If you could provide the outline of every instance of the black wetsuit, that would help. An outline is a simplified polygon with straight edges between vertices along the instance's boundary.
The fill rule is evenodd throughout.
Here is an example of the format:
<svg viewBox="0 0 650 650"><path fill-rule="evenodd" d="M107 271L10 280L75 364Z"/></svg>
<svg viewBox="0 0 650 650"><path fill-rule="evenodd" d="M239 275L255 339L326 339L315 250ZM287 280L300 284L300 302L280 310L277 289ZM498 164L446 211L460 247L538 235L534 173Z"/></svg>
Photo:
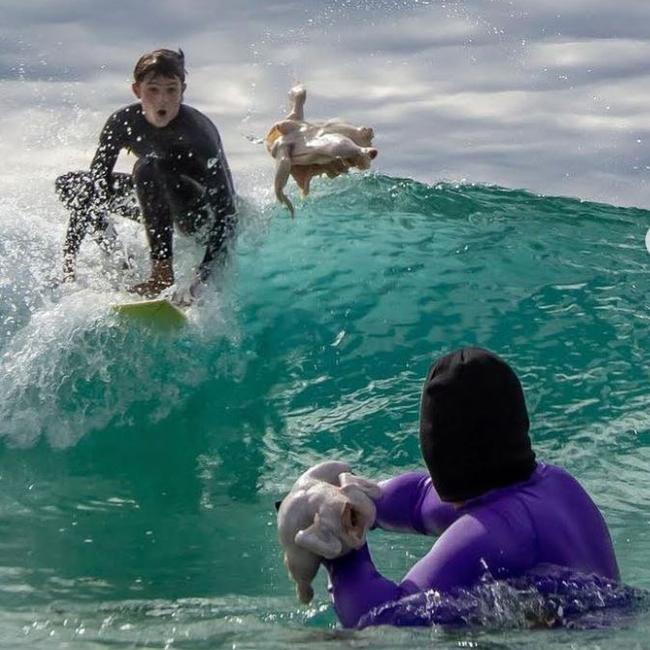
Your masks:
<svg viewBox="0 0 650 650"><path fill-rule="evenodd" d="M99 146L92 162L90 172L71 172L56 179L56 190L71 214L64 247L65 258L74 260L85 235L91 227L99 244L109 251L115 240L110 235L108 212L144 222L153 260L163 260L173 256L172 240L174 223L183 233L203 235L207 250L198 270L201 277L207 277L211 263L232 237L235 229L235 194L231 175L217 128L206 116L190 106L181 105L178 115L165 127L157 128L145 120L141 104L137 103L118 110L108 119L101 133ZM138 157L131 175L112 172L121 149L126 149Z"/></svg>

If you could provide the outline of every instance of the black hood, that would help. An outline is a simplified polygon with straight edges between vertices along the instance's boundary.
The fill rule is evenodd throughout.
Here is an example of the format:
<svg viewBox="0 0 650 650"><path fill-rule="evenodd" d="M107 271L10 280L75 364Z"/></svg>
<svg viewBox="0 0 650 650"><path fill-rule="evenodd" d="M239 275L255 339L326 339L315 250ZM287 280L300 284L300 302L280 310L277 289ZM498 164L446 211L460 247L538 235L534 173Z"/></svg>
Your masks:
<svg viewBox="0 0 650 650"><path fill-rule="evenodd" d="M517 376L507 363L491 352L480 348L464 348L440 358L432 365L422 392L420 419L420 442L422 454L440 498L445 501L462 501L473 498L489 490L525 480L531 475L536 465L528 434L529 422L523 391Z"/></svg>

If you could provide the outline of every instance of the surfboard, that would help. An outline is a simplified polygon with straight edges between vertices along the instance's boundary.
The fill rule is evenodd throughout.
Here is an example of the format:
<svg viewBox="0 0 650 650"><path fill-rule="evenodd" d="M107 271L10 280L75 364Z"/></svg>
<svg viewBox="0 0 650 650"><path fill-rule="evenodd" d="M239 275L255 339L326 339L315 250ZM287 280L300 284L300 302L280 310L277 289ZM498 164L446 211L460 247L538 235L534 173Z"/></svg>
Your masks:
<svg viewBox="0 0 650 650"><path fill-rule="evenodd" d="M122 317L149 324L154 327L161 329L175 329L181 327L187 323L187 316L180 308L171 303L168 299L158 298L159 299L143 300L117 304L113 306L114 310Z"/></svg>

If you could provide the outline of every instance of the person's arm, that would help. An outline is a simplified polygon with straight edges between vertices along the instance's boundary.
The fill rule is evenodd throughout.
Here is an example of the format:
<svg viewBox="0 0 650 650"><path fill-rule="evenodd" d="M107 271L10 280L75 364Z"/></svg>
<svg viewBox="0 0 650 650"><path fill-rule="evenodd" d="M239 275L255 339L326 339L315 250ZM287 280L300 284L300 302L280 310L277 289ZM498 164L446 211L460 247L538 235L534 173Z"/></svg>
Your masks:
<svg viewBox="0 0 650 650"><path fill-rule="evenodd" d="M235 213L235 190L230 170L218 131L214 126L213 147L213 152L207 160L206 181L206 196L208 205L214 210L216 218Z"/></svg>
<svg viewBox="0 0 650 650"><path fill-rule="evenodd" d="M210 219L211 223L207 237L206 248L202 260L194 272L193 278L189 286L176 290L172 298L174 304L187 307L202 294L212 273L219 262L223 260L229 244L234 239L237 219L236 214L234 191L227 163L218 164L215 158L211 168L216 170L211 176L211 185L207 191L207 207L211 212Z"/></svg>
<svg viewBox="0 0 650 650"><path fill-rule="evenodd" d="M328 588L336 614L345 628L357 627L362 619L365 626L374 624L373 611L391 604L396 606L403 598L431 589L443 591L452 587L471 584L486 570L480 563L480 558L471 548L471 538L463 539L454 534L450 540L444 534L434 545L427 555L415 564L400 582L396 583L382 576L377 570L370 555L368 545L334 560L322 562L330 575ZM390 624L393 620L386 620L385 616L381 622Z"/></svg>
<svg viewBox="0 0 650 650"><path fill-rule="evenodd" d="M512 528L497 515L483 513L480 517L469 514L462 516L447 529L427 554L413 566L399 584L382 577L376 569L366 546L333 561L323 561L331 579L329 588L336 613L344 627L394 623L400 614L400 600L410 595L430 590L446 592L458 587L470 587L489 571L496 578L529 568L536 555L531 536L523 529ZM390 604L391 608L382 607Z"/></svg>
<svg viewBox="0 0 650 650"><path fill-rule="evenodd" d="M74 280L76 258L89 224L92 220L88 214L83 214L79 211L86 211L91 212L107 204L111 189L111 176L120 151L120 140L116 114L113 114L107 121L101 132L98 146L91 165L92 186L90 190L93 196L84 197L83 206L78 210L73 210L68 223L64 245L64 252L63 272L64 280Z"/></svg>
<svg viewBox="0 0 650 650"><path fill-rule="evenodd" d="M106 205L112 192L112 173L118 158L122 144L120 120L124 120L123 111L112 115L107 121L100 135L98 147L92 161L90 169L94 187L94 193L93 202L95 206Z"/></svg>
<svg viewBox="0 0 650 650"><path fill-rule="evenodd" d="M194 279L189 290L192 298L198 297L202 287L207 281L214 267L215 261L225 249L234 236L236 220L235 192L233 180L217 128L211 125L212 152L206 163L206 201L208 209L212 212L211 217L211 226L208 234L204 256L196 271Z"/></svg>
<svg viewBox="0 0 650 650"><path fill-rule="evenodd" d="M233 241L236 228L236 217L233 212L222 216L216 217L208 235L208 240L204 257L194 273L193 280L187 288L175 292L171 301L180 306L188 306L202 294L218 260L223 258L229 242Z"/></svg>
<svg viewBox="0 0 650 650"><path fill-rule="evenodd" d="M352 551L341 557L334 560L323 560L323 564L328 572L329 576L328 590L337 616L342 625L347 628L355 627L362 616L381 604L396 601L414 591L408 591L409 585L399 585L379 574L374 565L367 544L360 549Z"/></svg>
<svg viewBox="0 0 650 650"><path fill-rule="evenodd" d="M381 529L402 532L415 532L432 535L439 535L458 518L457 510L450 504L441 501L437 494L428 474L424 472L408 472L380 483L381 496L375 503L377 510L375 525Z"/></svg>

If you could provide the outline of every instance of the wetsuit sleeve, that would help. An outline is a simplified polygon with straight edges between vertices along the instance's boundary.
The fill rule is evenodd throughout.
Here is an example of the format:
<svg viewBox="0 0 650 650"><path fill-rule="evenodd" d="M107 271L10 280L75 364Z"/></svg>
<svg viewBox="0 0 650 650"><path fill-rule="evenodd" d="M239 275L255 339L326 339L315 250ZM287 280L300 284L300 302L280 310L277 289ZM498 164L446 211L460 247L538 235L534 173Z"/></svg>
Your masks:
<svg viewBox="0 0 650 650"><path fill-rule="evenodd" d="M66 232L64 247L64 277L74 277L74 266L76 257L87 230L92 223L96 228L99 224L106 223L102 213L105 209L109 199L111 190L112 172L119 154L121 140L118 135L118 126L117 114L113 114L106 123L100 135L99 145L92 161L90 175L79 178L80 185L75 189L75 193L84 197L81 202L76 196L71 202L70 208L71 212ZM63 185L61 186L64 193L66 179L62 177Z"/></svg>
<svg viewBox="0 0 650 650"><path fill-rule="evenodd" d="M527 539L517 534L495 516L488 514L480 517L462 516L450 526L436 542L428 553L411 568L401 582L395 583L380 575L373 564L367 546L335 560L323 562L330 576L329 589L337 616L345 627L356 627L363 617L363 625L380 624L373 619L373 610L387 604L400 600L406 596L432 589L444 592L457 587L467 587L477 582L488 570L496 577L502 577L529 565L532 550ZM390 624L391 620L379 621Z"/></svg>
<svg viewBox="0 0 650 650"><path fill-rule="evenodd" d="M424 472L408 472L380 483L381 497L376 501L377 513L375 525L385 530L404 532L414 532L432 535L440 535L458 517L456 509L452 505L442 502L438 496L428 474Z"/></svg>
<svg viewBox="0 0 650 650"><path fill-rule="evenodd" d="M197 273L197 278L200 282L204 282L210 274L215 259L233 237L235 228L235 191L231 174L218 132L214 126L214 147L211 156L207 159L206 182L206 201L213 214L213 222L209 232L204 256Z"/></svg>
<svg viewBox="0 0 650 650"><path fill-rule="evenodd" d="M107 121L100 135L99 144L91 164L91 175L93 182L95 195L94 200L97 205L105 205L110 196L111 190L112 173L122 147L122 140L118 114L113 114Z"/></svg>
<svg viewBox="0 0 650 650"><path fill-rule="evenodd" d="M223 149L220 138L217 141L215 154L207 160L207 174L206 178L207 202L214 211L217 216L221 216L233 213L235 210L234 199L235 193L231 173Z"/></svg>
<svg viewBox="0 0 650 650"><path fill-rule="evenodd" d="M411 593L401 586L382 576L376 569L366 544L361 549L353 551L337 559L322 561L329 574L329 583L328 588L335 611L339 620L344 627L355 627L363 615L374 608L385 603L396 601Z"/></svg>

